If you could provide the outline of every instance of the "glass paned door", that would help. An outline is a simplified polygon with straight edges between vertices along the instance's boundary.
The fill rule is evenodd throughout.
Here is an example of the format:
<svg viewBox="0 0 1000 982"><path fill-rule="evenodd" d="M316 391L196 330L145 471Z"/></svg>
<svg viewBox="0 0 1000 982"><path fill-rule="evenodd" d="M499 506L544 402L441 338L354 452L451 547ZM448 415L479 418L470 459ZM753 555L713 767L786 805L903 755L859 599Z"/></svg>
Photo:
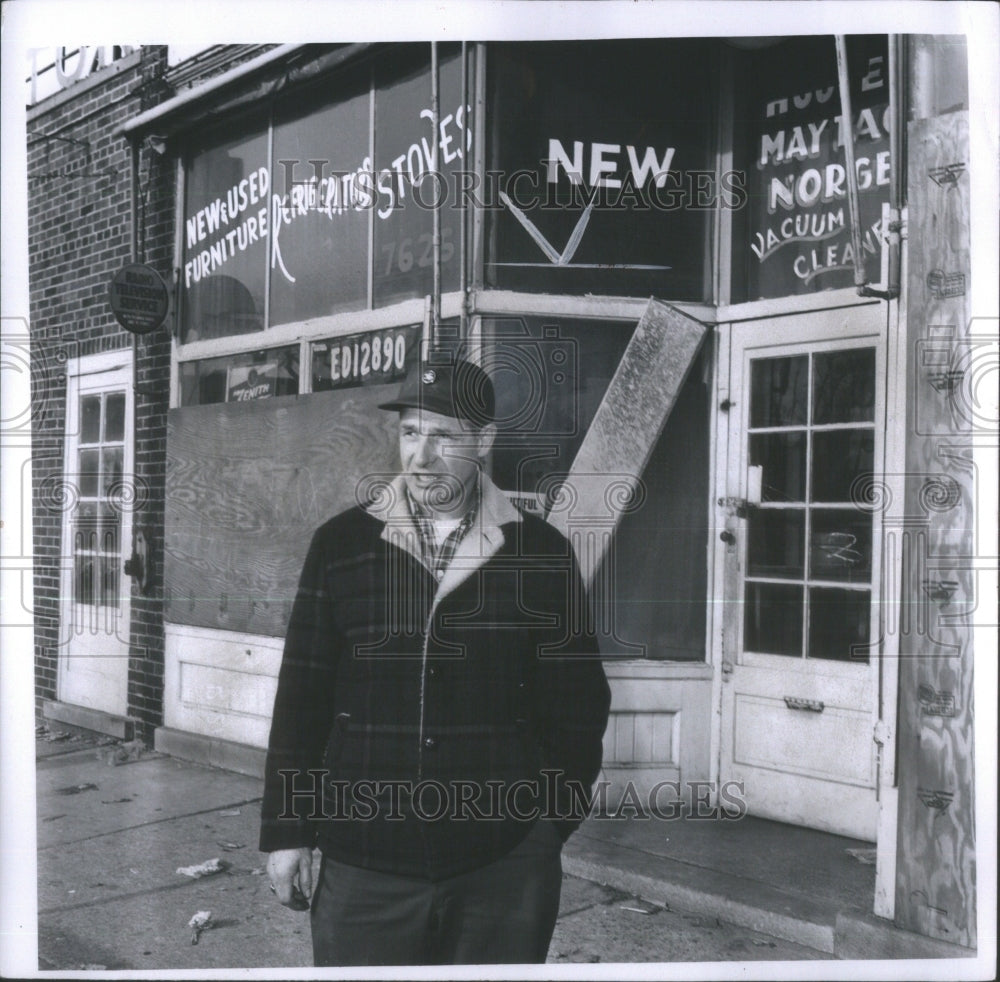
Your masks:
<svg viewBox="0 0 1000 982"><path fill-rule="evenodd" d="M875 347L866 346L835 351L750 359L750 423L747 434L750 468L760 468L760 501L748 516L744 619L745 650L796 657L867 661L869 656L872 556L872 514L857 508L858 488L873 474L875 434Z"/></svg>
<svg viewBox="0 0 1000 982"><path fill-rule="evenodd" d="M723 431L727 453L720 465L719 500L724 527L717 555L724 571L721 689L720 778L742 785L751 814L873 840L877 821L875 746L872 739L876 713L880 557L878 515L867 503L865 491L881 474L885 420L884 404L885 312L875 304L739 323L728 328L728 412Z"/></svg>
<svg viewBox="0 0 1000 982"><path fill-rule="evenodd" d="M61 603L61 642L59 659L58 698L62 701L120 715L126 712L131 581L122 570L132 546L132 511L139 496L133 482L131 360L128 352L114 352L81 359L70 370L68 382L64 475L66 508L64 516Z"/></svg>
<svg viewBox="0 0 1000 982"><path fill-rule="evenodd" d="M73 517L73 598L75 605L104 611L107 618L118 608L120 564L122 554L121 525L121 505L124 490L123 483L125 392L120 391L80 396L81 433L77 450L78 498Z"/></svg>

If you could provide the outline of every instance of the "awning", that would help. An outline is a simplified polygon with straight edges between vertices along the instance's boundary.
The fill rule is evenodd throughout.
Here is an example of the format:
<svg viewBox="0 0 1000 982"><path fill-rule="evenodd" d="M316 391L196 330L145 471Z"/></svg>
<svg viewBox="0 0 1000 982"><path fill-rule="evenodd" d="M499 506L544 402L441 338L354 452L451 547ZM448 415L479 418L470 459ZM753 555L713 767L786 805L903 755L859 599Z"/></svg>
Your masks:
<svg viewBox="0 0 1000 982"><path fill-rule="evenodd" d="M372 43L334 45L316 44L298 44L280 45L253 59L172 98L151 109L137 115L123 124L120 130L130 141L153 133L166 138L197 123L216 118L275 95L292 86L307 82L359 57L372 48Z"/></svg>

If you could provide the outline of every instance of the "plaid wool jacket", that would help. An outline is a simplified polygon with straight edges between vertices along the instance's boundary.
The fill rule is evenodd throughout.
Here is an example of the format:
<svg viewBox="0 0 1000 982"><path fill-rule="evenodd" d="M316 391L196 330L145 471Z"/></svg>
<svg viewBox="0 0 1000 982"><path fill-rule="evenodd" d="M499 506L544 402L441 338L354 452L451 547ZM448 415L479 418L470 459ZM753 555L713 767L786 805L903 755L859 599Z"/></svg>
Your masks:
<svg viewBox="0 0 1000 982"><path fill-rule="evenodd" d="M373 506L354 508L330 520L316 532L309 547L288 629L275 701L266 767L260 846L263 851L318 845L330 858L358 866L436 880L485 865L514 848L540 816L553 820L564 841L585 816L591 786L598 774L611 697L593 633L587 632L586 599L568 541L545 521L519 512L493 484L483 477L478 515L439 581L421 561L419 538L405 501L402 479L395 480Z"/></svg>

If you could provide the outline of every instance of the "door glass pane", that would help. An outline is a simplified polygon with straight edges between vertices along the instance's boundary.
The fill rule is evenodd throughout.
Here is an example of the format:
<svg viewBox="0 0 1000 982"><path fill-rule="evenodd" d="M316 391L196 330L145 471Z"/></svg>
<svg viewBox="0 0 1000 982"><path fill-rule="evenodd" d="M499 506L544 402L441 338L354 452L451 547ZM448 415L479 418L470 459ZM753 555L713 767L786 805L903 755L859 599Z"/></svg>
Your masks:
<svg viewBox="0 0 1000 982"><path fill-rule="evenodd" d="M763 467L762 484L762 502L796 502L805 500L806 450L806 432L790 432L786 433L755 434L750 436L750 464Z"/></svg>
<svg viewBox="0 0 1000 982"><path fill-rule="evenodd" d="M79 555L74 556L74 601L78 604L94 604L93 587L93 574L95 558L90 555Z"/></svg>
<svg viewBox="0 0 1000 982"><path fill-rule="evenodd" d="M112 447L101 450L102 464L102 495L109 496L122 493L123 460L124 447Z"/></svg>
<svg viewBox="0 0 1000 982"><path fill-rule="evenodd" d="M761 507L751 508L746 527L745 647L751 651L850 660L851 645L864 646L869 640L873 559L873 518L870 512L850 506L860 478L871 478L875 465L874 407L876 380L876 348L871 347L749 360L750 429L746 444L747 465L761 467ZM785 584L753 582L754 578L796 581ZM801 510L785 503L805 502ZM781 427L782 432L758 432Z"/></svg>
<svg viewBox="0 0 1000 982"><path fill-rule="evenodd" d="M749 651L792 656L802 656L803 587L799 586L747 582L746 587L744 636L744 646Z"/></svg>
<svg viewBox="0 0 1000 982"><path fill-rule="evenodd" d="M82 502L74 509L74 527L77 531L76 548L90 548L91 546L83 544L82 534L98 527L97 506L95 502Z"/></svg>
<svg viewBox="0 0 1000 982"><path fill-rule="evenodd" d="M109 393L106 399L105 412L105 431L104 438L105 442L115 442L124 441L125 392Z"/></svg>
<svg viewBox="0 0 1000 982"><path fill-rule="evenodd" d="M100 567L101 571L101 587L100 602L101 606L117 607L119 598L119 558L114 555L106 555L101 557Z"/></svg>
<svg viewBox="0 0 1000 982"><path fill-rule="evenodd" d="M100 454L100 450L83 450L78 452L79 466L79 494L84 497L96 497L98 493L98 485Z"/></svg>
<svg viewBox="0 0 1000 982"><path fill-rule="evenodd" d="M751 392L750 425L754 427L765 427L807 424L808 357L803 355L784 358L758 359L751 361Z"/></svg>
<svg viewBox="0 0 1000 982"><path fill-rule="evenodd" d="M97 395L92 396L85 396L81 398L80 426L80 443L95 443L100 441L101 398Z"/></svg>
<svg viewBox="0 0 1000 982"><path fill-rule="evenodd" d="M870 591L819 588L810 589L809 604L809 655L815 658L868 663L869 655L867 647L870 631Z"/></svg>
<svg viewBox="0 0 1000 982"><path fill-rule="evenodd" d="M818 425L832 423L874 421L875 383L875 350L871 348L818 353L814 357L813 406L813 423Z"/></svg>
<svg viewBox="0 0 1000 982"><path fill-rule="evenodd" d="M874 431L870 428L817 432L813 436L812 485L812 502L840 502L847 503L852 501L852 488L862 475L869 475L873 472L874 458Z"/></svg>
<svg viewBox="0 0 1000 982"><path fill-rule="evenodd" d="M872 516L858 511L838 509L812 510L811 517L810 556L810 578L853 583L869 583L871 576L872 542Z"/></svg>
<svg viewBox="0 0 1000 982"><path fill-rule="evenodd" d="M100 548L106 552L118 552L120 535L121 515L117 508L105 504L101 506L100 533Z"/></svg>
<svg viewBox="0 0 1000 982"><path fill-rule="evenodd" d="M749 521L748 548L748 572L749 576L792 578L801 578L804 570L804 537L805 517L803 511L778 510L754 510Z"/></svg>

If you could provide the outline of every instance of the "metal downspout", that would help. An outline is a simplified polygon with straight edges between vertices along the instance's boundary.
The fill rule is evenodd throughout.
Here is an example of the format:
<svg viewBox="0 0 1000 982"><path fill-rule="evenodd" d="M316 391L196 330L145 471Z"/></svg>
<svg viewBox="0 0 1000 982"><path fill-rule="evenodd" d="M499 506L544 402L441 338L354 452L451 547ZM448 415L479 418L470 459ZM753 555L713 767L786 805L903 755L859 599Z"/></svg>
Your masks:
<svg viewBox="0 0 1000 982"><path fill-rule="evenodd" d="M437 345L440 321L441 301L441 247L440 210L442 198L439 187L435 189L436 197L432 213L432 261L433 275L430 314L429 336L430 348L434 349ZM436 41L431 41L431 104L433 152L432 156L435 183L441 178L436 169L439 159L439 129L440 109L438 47Z"/></svg>
<svg viewBox="0 0 1000 982"><path fill-rule="evenodd" d="M466 197L463 193L459 216L460 223L459 236L459 265L460 325L459 336L462 343L467 342L469 327L469 307L467 261L468 210ZM469 104L468 95L468 68L467 41L461 41L461 86L462 110L465 121L466 131L469 124L467 108ZM468 169L467 143L463 148L462 158L463 166Z"/></svg>

